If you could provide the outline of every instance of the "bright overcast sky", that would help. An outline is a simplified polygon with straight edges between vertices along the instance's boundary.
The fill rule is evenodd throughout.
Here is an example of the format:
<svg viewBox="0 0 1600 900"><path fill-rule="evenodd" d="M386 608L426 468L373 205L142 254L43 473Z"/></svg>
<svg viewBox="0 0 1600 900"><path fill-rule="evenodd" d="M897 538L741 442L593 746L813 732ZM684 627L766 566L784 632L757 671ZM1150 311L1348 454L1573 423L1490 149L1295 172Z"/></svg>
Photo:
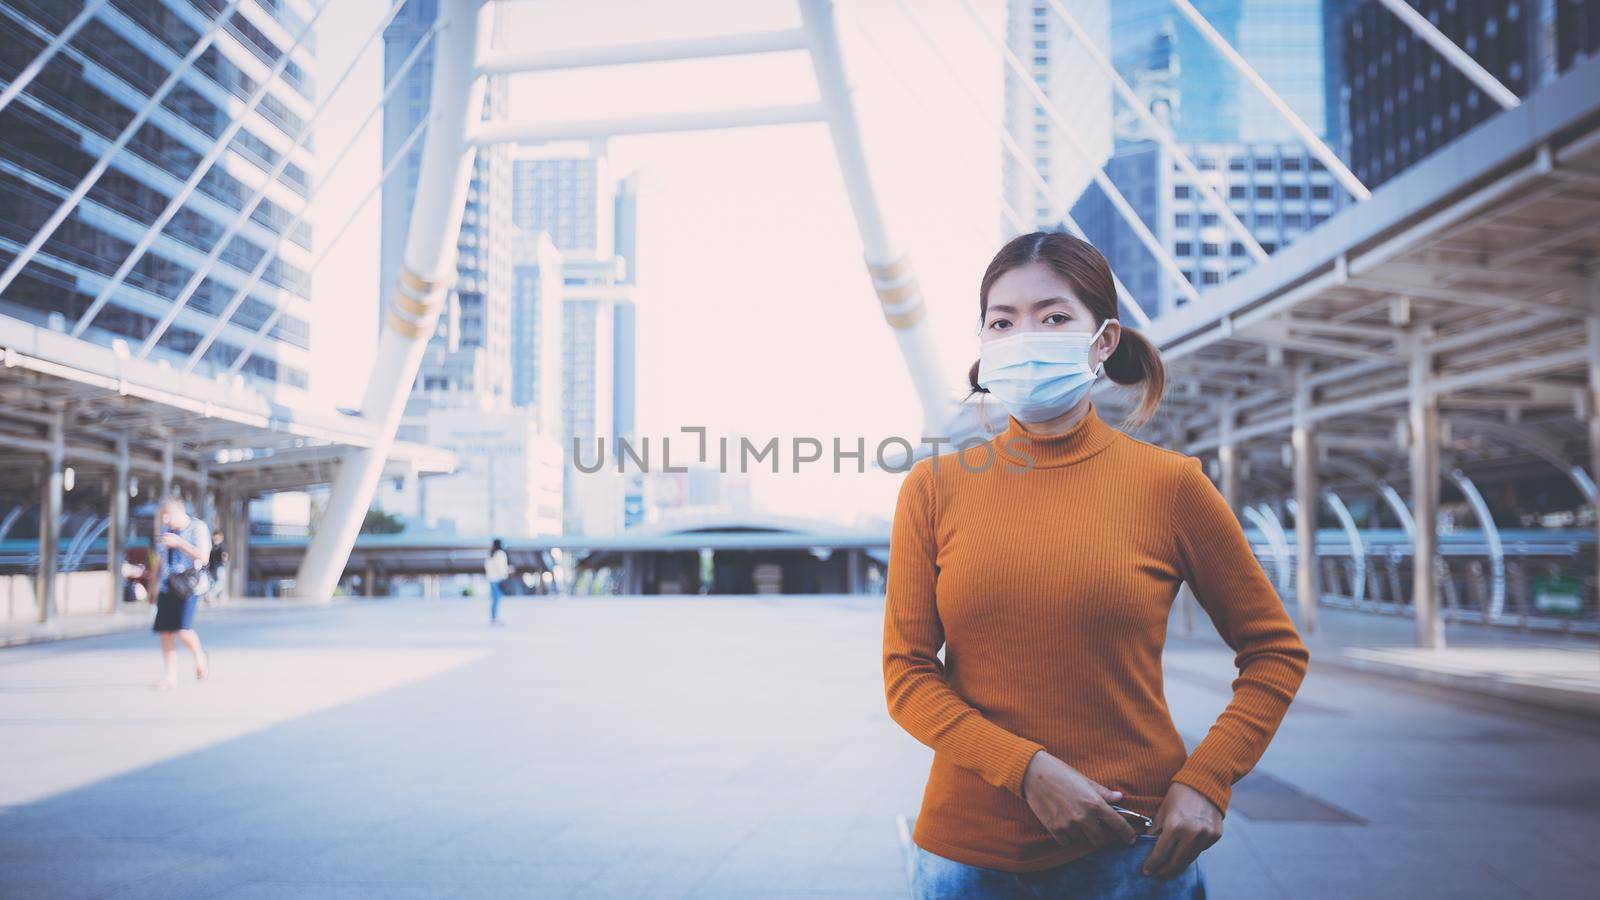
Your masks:
<svg viewBox="0 0 1600 900"><path fill-rule="evenodd" d="M825 125L810 124L615 140L610 147L614 172L643 172L639 226L638 433L656 441L684 426L706 426L712 436L745 434L759 445L771 437L876 442L887 435L917 436L922 416L894 337L881 315L862 262L861 246ZM998 29L1005 13L1000 0L839 0L836 15L875 183L893 238L911 253L930 307L929 322L954 394L976 354L976 286L997 244L999 168L1000 63L961 6L969 1ZM805 53L517 76L512 83L512 116L563 120L812 100L816 91ZM783 0L700 0L671 4L639 0L540 0L509 4L504 39L513 46L576 46L788 27L800 23L795 5ZM340 403L357 403L372 344L348 336L375 333L379 206L375 199L341 241L316 283L315 384ZM807 472L755 478L755 503L764 510L847 521L890 514L899 476L825 474L813 463ZM315 143L325 169L381 93L381 43L367 52L320 126ZM374 122L320 197L317 227L327 241L377 178L382 140ZM388 5L382 0L339 0L325 17L319 40L320 85L327 91ZM913 6L951 64L934 55L905 16ZM962 94L958 77L986 102L982 117Z"/></svg>

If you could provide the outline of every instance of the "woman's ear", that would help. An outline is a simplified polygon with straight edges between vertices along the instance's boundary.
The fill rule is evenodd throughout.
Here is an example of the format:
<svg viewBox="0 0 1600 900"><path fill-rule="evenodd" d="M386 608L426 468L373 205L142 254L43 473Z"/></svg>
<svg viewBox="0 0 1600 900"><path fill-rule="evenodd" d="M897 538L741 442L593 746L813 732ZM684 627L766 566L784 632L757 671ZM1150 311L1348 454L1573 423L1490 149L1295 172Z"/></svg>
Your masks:
<svg viewBox="0 0 1600 900"><path fill-rule="evenodd" d="M1113 356L1120 343L1121 322L1116 319L1109 319L1099 342L1105 347L1102 362L1107 361Z"/></svg>

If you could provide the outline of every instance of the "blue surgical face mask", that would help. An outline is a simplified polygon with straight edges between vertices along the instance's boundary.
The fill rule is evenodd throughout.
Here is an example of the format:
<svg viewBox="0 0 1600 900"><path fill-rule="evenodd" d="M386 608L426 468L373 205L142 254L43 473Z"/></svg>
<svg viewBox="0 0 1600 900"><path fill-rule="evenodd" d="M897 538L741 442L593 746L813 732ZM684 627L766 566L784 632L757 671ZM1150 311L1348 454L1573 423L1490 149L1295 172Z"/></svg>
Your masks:
<svg viewBox="0 0 1600 900"><path fill-rule="evenodd" d="M1091 369L1088 361L1090 349L1112 319L1107 319L1093 335L1080 332L1025 332L981 343L978 384L999 400L1017 420L1028 423L1044 422L1063 415L1086 394L1103 371L1103 363Z"/></svg>

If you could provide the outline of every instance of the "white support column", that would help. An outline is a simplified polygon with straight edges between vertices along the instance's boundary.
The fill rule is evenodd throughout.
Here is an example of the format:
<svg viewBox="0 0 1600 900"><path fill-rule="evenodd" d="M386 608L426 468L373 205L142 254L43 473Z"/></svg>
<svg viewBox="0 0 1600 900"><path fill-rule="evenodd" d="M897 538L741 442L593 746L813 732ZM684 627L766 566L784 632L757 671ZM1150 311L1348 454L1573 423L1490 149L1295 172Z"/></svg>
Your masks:
<svg viewBox="0 0 1600 900"><path fill-rule="evenodd" d="M1587 323L1588 375L1588 391L1586 407L1588 432L1590 443L1590 470L1600 477L1600 267L1596 267L1586 274L1586 297L1588 309ZM1600 553L1597 554L1596 589L1600 592ZM1596 516L1597 538L1600 538L1600 516ZM1593 504L1600 506L1600 501L1591 500Z"/></svg>
<svg viewBox="0 0 1600 900"><path fill-rule="evenodd" d="M1434 387L1433 358L1426 345L1424 330L1413 331L1410 343L1409 407L1413 530L1413 601L1417 647L1439 649L1445 645L1442 621L1437 606L1437 581L1435 562L1438 555L1438 517L1440 468L1437 394Z"/></svg>
<svg viewBox="0 0 1600 900"><path fill-rule="evenodd" d="M1219 440L1220 490L1230 509L1239 515L1239 492L1240 494L1238 448L1235 434L1236 412L1230 400L1224 404L1219 417Z"/></svg>
<svg viewBox="0 0 1600 900"><path fill-rule="evenodd" d="M944 371L926 322L927 308L909 259L890 241L874 189L858 129L850 88L839 49L831 0L798 0L803 24L809 44L811 60L829 125L831 138L863 245L865 261L881 303L885 319L893 330L923 409L923 435L942 435L947 427L956 404L945 383Z"/></svg>
<svg viewBox="0 0 1600 900"><path fill-rule="evenodd" d="M45 462L46 470L42 485L39 536L39 559L35 586L38 621L45 624L57 615L56 587L63 495L65 449L64 434L65 411L59 408L54 410L47 428L47 438L49 445Z"/></svg>
<svg viewBox="0 0 1600 900"><path fill-rule="evenodd" d="M112 588L108 612L115 611L121 601L123 585L122 566L128 532L130 455L128 435L124 433L117 436L115 446L116 462L109 505L110 524L107 535L107 561L108 573Z"/></svg>
<svg viewBox="0 0 1600 900"><path fill-rule="evenodd" d="M251 548L250 547L250 507L253 497L248 491L237 497L235 507L236 525L228 537L230 560L229 565L230 577L234 586L229 599L243 597L247 595Z"/></svg>
<svg viewBox="0 0 1600 900"><path fill-rule="evenodd" d="M1300 628L1307 635L1315 633L1321 589L1321 582L1316 541L1316 527L1320 505L1320 486L1316 463L1317 455L1315 425L1310 415L1315 393L1307 382L1308 370L1297 371L1293 410L1292 438L1296 508L1296 594Z"/></svg>
<svg viewBox="0 0 1600 900"><path fill-rule="evenodd" d="M488 30L492 25L493 6L469 0L442 0L439 14L448 21L436 39L429 112L439 116L428 129L420 161L417 191L410 218L405 250L392 305L387 315L361 411L373 429L373 446L348 453L339 464L320 526L311 539L296 578L295 594L318 602L330 600L370 504L424 352L454 275L456 245L476 152L465 140L482 115L484 79L474 76L479 46L489 47Z"/></svg>

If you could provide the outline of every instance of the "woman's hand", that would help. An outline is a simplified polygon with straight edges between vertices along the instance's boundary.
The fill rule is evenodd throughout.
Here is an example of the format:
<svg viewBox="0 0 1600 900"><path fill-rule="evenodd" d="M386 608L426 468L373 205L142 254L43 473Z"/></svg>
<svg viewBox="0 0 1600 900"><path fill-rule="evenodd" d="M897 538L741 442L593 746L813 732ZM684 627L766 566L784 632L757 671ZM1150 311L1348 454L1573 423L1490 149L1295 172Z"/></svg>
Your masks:
<svg viewBox="0 0 1600 900"><path fill-rule="evenodd" d="M1121 792L1108 789L1088 778L1058 758L1044 751L1038 751L1031 759L1024 775L1022 786L1023 796L1038 819L1059 843L1087 842L1096 849L1114 842L1131 843L1136 839L1131 825L1109 805L1122 798Z"/></svg>
<svg viewBox="0 0 1600 900"><path fill-rule="evenodd" d="M1185 784L1174 781L1170 787L1155 817L1155 826L1150 833L1158 834L1158 840L1142 867L1143 874L1166 878L1175 875L1190 865L1200 853L1219 841L1223 828L1223 815L1220 809L1199 792Z"/></svg>

